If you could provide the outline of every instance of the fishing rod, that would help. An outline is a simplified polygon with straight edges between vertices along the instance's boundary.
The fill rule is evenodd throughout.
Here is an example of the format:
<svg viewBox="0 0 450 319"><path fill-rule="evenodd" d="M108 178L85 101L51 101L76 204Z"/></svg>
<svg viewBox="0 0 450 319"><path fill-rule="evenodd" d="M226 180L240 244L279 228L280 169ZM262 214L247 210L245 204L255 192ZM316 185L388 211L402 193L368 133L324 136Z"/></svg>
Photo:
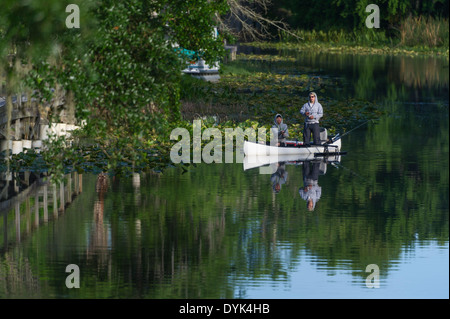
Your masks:
<svg viewBox="0 0 450 319"><path fill-rule="evenodd" d="M339 133L328 141L323 144L330 144L335 142L336 141L340 139L346 135L347 135L353 131L373 120L367 120L367 121L360 124L349 131L345 132L344 134L340 135L340 133Z"/></svg>
<svg viewBox="0 0 450 319"><path fill-rule="evenodd" d="M335 137L331 138L326 142L321 145L324 146L324 152L320 153L315 153L314 156L316 157L325 156L340 155L344 155L348 153L346 152L341 152L343 151L337 152L329 152L328 147L333 147L337 148L339 146L335 145L332 145L334 142L340 139L344 136L347 135L353 131L366 124L372 120L368 120L365 122L360 124L349 131L348 131L341 135L338 133Z"/></svg>
<svg viewBox="0 0 450 319"><path fill-rule="evenodd" d="M334 142L349 134L353 131L373 120L368 120L341 135L339 133L335 136L324 143L320 145L324 147L324 152L318 153L314 153L314 157L322 157L345 155L348 153L344 151L331 152L327 149L330 147L337 148L339 147L336 145L332 145ZM286 144L296 146L294 147L300 146L298 140L294 141L286 141ZM287 128L283 131L284 132L285 132Z"/></svg>

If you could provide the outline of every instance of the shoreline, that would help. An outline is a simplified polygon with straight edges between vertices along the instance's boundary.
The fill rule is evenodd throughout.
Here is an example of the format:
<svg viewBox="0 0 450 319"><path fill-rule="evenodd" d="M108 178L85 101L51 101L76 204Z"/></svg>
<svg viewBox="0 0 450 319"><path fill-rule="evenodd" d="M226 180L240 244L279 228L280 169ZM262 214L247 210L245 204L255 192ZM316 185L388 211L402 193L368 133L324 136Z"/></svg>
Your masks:
<svg viewBox="0 0 450 319"><path fill-rule="evenodd" d="M239 46L249 46L264 49L289 50L306 51L314 51L319 53L344 54L367 55L404 55L416 57L423 56L432 56L438 58L449 58L449 48L439 47L435 48L423 47L411 47L397 46L391 47L383 45L375 46L364 46L357 44L346 44L317 42L313 43L309 42L281 42L259 41L254 42L240 43Z"/></svg>

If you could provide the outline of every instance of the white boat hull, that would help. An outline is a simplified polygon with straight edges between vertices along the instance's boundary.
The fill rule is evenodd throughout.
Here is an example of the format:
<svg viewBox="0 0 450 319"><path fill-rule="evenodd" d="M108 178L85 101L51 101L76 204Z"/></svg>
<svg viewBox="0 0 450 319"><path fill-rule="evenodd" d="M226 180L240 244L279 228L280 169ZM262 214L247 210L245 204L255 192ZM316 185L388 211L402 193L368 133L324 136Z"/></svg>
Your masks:
<svg viewBox="0 0 450 319"><path fill-rule="evenodd" d="M212 66L206 64L204 60L201 59L196 62L197 63L191 64L187 68L182 71L184 73L203 80L214 82L218 81L220 79L219 68L218 63L214 63L216 64Z"/></svg>
<svg viewBox="0 0 450 319"><path fill-rule="evenodd" d="M247 170L263 166L281 162L292 162L309 161L314 160L314 155L301 156L297 155L289 155L267 156L263 156L252 155L248 156L245 156L243 164L244 170Z"/></svg>
<svg viewBox="0 0 450 319"><path fill-rule="evenodd" d="M325 146L321 146L299 147L280 147L272 146L244 141L244 145L243 149L246 156L269 156L274 157L282 155L313 156L319 153L323 153L327 151ZM328 146L328 152L339 152L341 148L341 140L339 139L333 143Z"/></svg>

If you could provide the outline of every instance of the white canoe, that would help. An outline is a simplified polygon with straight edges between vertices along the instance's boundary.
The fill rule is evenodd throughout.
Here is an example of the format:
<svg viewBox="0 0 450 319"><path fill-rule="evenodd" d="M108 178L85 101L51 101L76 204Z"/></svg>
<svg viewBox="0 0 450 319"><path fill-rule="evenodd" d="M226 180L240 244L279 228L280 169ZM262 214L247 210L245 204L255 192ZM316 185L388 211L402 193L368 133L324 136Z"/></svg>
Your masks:
<svg viewBox="0 0 450 319"><path fill-rule="evenodd" d="M252 155L244 157L243 165L244 171L255 168L280 162L297 164L298 162L307 161L311 161L317 159L312 155L303 156L295 155L289 155L267 156L263 156Z"/></svg>
<svg viewBox="0 0 450 319"><path fill-rule="evenodd" d="M263 156L253 155L245 156L243 163L244 171L247 170L260 167L271 164L283 162L283 163L296 165L301 162L320 160L323 160L330 163L335 162L341 162L341 156L339 155L331 156L326 158L316 158L313 153L308 155L287 155L267 156Z"/></svg>
<svg viewBox="0 0 450 319"><path fill-rule="evenodd" d="M327 150L326 146L319 145L317 146L313 145L309 147L299 146L301 147L279 147L262 144L255 143L244 141L243 151L246 156L269 156L274 157L282 155L310 156L314 157L316 153L317 154L321 154L327 152L327 151L333 153L340 152L341 146L341 141L339 138L338 140L329 145Z"/></svg>

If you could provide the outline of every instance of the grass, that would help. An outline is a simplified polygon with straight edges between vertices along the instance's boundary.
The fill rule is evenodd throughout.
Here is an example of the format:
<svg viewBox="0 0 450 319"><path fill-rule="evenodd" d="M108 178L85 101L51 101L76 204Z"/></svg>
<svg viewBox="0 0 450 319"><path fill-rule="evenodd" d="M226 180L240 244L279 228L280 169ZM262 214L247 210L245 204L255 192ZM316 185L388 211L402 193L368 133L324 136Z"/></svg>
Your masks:
<svg viewBox="0 0 450 319"><path fill-rule="evenodd" d="M398 27L389 29L371 29L357 30L349 32L344 30L317 31L315 30L296 30L292 31L297 37L281 32L279 36L280 41L276 42L258 42L246 43L249 45L261 48L268 48L322 52L336 53L363 54L374 54L407 55L413 56L422 55L433 55L449 57L449 19L435 18L411 17L404 20ZM387 35L388 31L392 35ZM299 37L304 40L296 38Z"/></svg>
<svg viewBox="0 0 450 319"><path fill-rule="evenodd" d="M408 17L401 25L399 29L400 37L400 44L403 46L413 47L418 46L425 46L430 48L443 47L449 47L449 21L446 19L439 19L419 17Z"/></svg>

